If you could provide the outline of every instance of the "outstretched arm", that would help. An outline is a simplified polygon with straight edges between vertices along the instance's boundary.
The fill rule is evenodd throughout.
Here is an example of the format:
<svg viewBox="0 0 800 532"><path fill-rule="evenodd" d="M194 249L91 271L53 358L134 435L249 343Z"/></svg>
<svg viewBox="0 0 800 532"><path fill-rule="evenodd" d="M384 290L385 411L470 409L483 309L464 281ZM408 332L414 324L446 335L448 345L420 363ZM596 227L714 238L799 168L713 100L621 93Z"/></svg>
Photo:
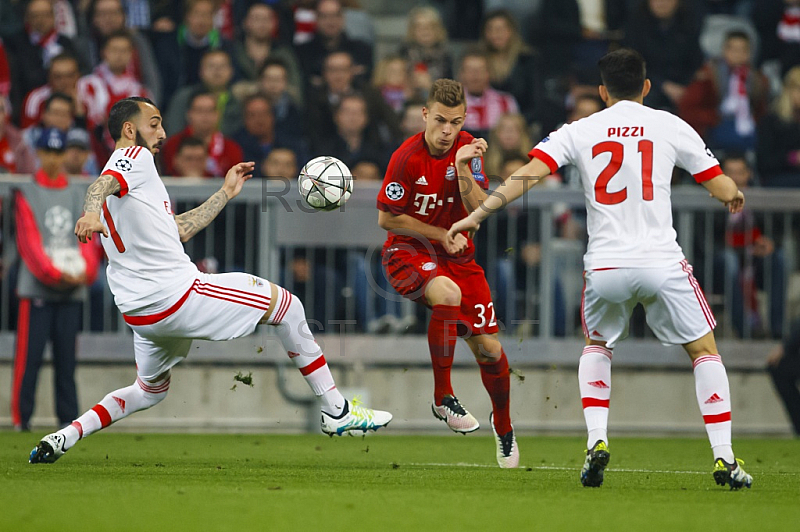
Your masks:
<svg viewBox="0 0 800 532"><path fill-rule="evenodd" d="M457 235L460 237L451 241L447 238L447 230L443 228L431 225L405 214L396 215L390 212L384 211L379 211L379 225L382 229L399 234L410 235L416 238L441 242L449 254L455 256L464 252L468 245L467 239L462 235Z"/></svg>
<svg viewBox="0 0 800 532"><path fill-rule="evenodd" d="M221 211L230 199L239 194L245 181L251 178L255 162L243 162L232 167L225 176L225 181L221 189L214 194L205 202L196 208L176 216L175 217L181 242L186 242L207 226Z"/></svg>
<svg viewBox="0 0 800 532"><path fill-rule="evenodd" d="M84 209L84 215L78 219L74 232L80 242L85 243L90 240L95 232L101 233L107 237L108 233L101 221L100 214L103 205L107 197L122 190L120 184L116 178L111 175L105 174L98 177L89 187L85 196Z"/></svg>
<svg viewBox="0 0 800 532"><path fill-rule="evenodd" d="M723 174L701 183L709 192L711 196L717 199L725 205L731 213L738 213L743 209L745 200L743 194L734 181L726 175Z"/></svg>
<svg viewBox="0 0 800 532"><path fill-rule="evenodd" d="M458 234L464 231L472 233L478 229L481 222L524 194L528 190L550 174L550 169L545 163L536 157L511 175L467 217L453 224L448 233L448 239L453 238Z"/></svg>

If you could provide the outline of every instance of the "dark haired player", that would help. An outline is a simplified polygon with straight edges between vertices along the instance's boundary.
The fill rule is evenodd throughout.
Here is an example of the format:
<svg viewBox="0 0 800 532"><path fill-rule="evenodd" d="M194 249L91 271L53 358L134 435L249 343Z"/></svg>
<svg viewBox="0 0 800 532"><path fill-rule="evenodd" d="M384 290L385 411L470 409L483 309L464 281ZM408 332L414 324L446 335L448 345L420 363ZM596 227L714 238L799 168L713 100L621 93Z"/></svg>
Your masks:
<svg viewBox="0 0 800 532"><path fill-rule="evenodd" d="M181 246L208 225L232 198L238 195L254 167L252 162L237 163L227 172L221 189L195 209L175 216L167 192L153 161L165 137L160 111L146 98L137 97L120 100L111 110L107 127L117 146L98 179L89 186L84 205L84 215L76 223L75 234L84 244L95 232L103 235L102 243L109 260L107 277L116 304L133 333L137 378L132 385L112 392L67 427L44 437L30 454L30 463L53 463L82 438L140 410L154 406L165 398L170 384L171 368L187 356L193 339L226 340L251 334L259 323L272 325L289 355L321 402L321 430L329 435L375 430L388 424L393 417L388 412L376 411L348 402L337 389L324 356L309 331L302 302L288 291L262 278L243 273L206 274L198 271Z"/></svg>
<svg viewBox="0 0 800 532"><path fill-rule="evenodd" d="M589 244L584 258L585 282L582 315L586 344L579 365L579 384L588 432L588 449L580 479L584 486L600 487L609 458L607 424L611 385L612 348L627 335L631 312L637 303L644 305L649 326L663 344L682 344L693 362L697 397L714 456L713 475L717 483L736 489L752 485L752 479L733 454L731 439L731 398L728 379L714 339L715 319L678 243L671 219L670 182L675 165L686 170L733 213L743 210L744 196L733 181L722 172L717 161L696 132L682 120L666 112L650 109L642 104L650 88L641 54L629 49L621 49L606 55L598 62L603 82L598 91L608 108L554 131L530 152L531 161L512 175L469 217L454 224L447 237L453 240L464 231L476 231L483 220L563 165L575 164L580 172L587 205Z"/></svg>
<svg viewBox="0 0 800 532"><path fill-rule="evenodd" d="M493 410L490 420L497 444L497 461L501 468L513 468L519 465L519 454L509 413L509 371L507 358L497 337L498 326L489 288L483 270L474 262L474 244L463 234L448 242L447 230L453 222L463 218L485 198L488 182L483 170L482 156L487 147L486 141L461 131L466 114L466 102L462 84L449 79L440 79L433 84L423 115L426 130L409 138L393 153L378 200L379 225L389 232L383 251L383 264L390 283L400 295L432 308L433 313L428 328L428 339L434 375L434 393L433 414L455 432L466 433L478 430L479 423L456 398L449 378L457 337L464 337L479 364L482 381L491 398Z"/></svg>

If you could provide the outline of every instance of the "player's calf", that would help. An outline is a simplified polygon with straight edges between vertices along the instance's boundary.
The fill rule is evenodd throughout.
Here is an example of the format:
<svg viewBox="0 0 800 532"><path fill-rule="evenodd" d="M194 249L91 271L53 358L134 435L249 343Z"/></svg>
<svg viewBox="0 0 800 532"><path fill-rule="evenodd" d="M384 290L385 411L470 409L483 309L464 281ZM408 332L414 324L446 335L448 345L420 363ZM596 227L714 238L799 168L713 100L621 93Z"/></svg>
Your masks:
<svg viewBox="0 0 800 532"><path fill-rule="evenodd" d="M270 315L268 323L273 325L287 353L321 402L322 411L321 424L324 433L340 435L345 432L375 430L388 424L393 417L390 413L366 408L345 399L336 387L333 377L321 349L315 340L308 326L304 307L300 299L281 287L277 287L277 299L274 312Z"/></svg>
<svg viewBox="0 0 800 532"><path fill-rule="evenodd" d="M136 382L125 388L119 389L106 395L100 402L82 415L70 425L52 434L45 436L33 450L29 459L29 463L50 463L54 462L81 439L118 421L136 412L150 408L160 402L166 397L170 383L170 376L167 372L162 379L155 381L145 381L138 377Z"/></svg>

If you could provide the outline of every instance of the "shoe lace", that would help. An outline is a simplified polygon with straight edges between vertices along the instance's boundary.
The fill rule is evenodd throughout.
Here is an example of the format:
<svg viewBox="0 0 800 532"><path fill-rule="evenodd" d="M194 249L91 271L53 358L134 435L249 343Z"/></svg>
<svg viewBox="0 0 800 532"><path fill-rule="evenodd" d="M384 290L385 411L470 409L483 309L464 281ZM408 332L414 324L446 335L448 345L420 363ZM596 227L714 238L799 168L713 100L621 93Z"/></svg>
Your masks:
<svg viewBox="0 0 800 532"><path fill-rule="evenodd" d="M508 457L511 455L513 447L514 435L513 430L502 436L497 436L501 444L503 456Z"/></svg>
<svg viewBox="0 0 800 532"><path fill-rule="evenodd" d="M462 406L457 398L453 396L445 396L442 401L442 406L448 409L454 414L458 416L466 416L467 414L466 410Z"/></svg>
<svg viewBox="0 0 800 532"><path fill-rule="evenodd" d="M363 406L364 404L360 395L355 395L350 402L350 411L352 415L361 421L371 422L373 417L373 411L370 409Z"/></svg>

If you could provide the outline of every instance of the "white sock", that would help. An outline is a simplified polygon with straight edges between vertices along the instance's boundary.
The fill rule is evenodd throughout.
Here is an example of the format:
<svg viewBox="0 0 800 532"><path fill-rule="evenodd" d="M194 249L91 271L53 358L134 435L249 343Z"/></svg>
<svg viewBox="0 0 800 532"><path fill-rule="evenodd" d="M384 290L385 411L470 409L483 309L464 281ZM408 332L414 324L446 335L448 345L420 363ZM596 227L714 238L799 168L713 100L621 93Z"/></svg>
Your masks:
<svg viewBox="0 0 800 532"><path fill-rule="evenodd" d="M338 417L342 412L346 401L336 387L329 367L320 348L316 342L308 326L303 305L299 298L279 286L278 297L273 313L270 317L269 323L275 326L278 335L289 356L294 362L315 394L320 398L323 412Z"/></svg>
<svg viewBox="0 0 800 532"><path fill-rule="evenodd" d="M79 440L135 412L150 408L165 398L170 384L170 376L165 379L155 383L147 383L138 378L135 383L127 387L119 389L108 394L97 404L82 415L70 425L57 432L65 436L65 449L69 449Z"/></svg>
<svg viewBox="0 0 800 532"><path fill-rule="evenodd" d="M720 457L729 463L734 463L735 459L732 448L731 431L731 407L729 383L720 355L703 355L693 362L697 399L715 459Z"/></svg>
<svg viewBox="0 0 800 532"><path fill-rule="evenodd" d="M612 351L605 347L594 345L585 346L579 364L579 385L583 408L584 416L588 432L587 449L591 449L599 439L608 443L607 429L610 398Z"/></svg>

